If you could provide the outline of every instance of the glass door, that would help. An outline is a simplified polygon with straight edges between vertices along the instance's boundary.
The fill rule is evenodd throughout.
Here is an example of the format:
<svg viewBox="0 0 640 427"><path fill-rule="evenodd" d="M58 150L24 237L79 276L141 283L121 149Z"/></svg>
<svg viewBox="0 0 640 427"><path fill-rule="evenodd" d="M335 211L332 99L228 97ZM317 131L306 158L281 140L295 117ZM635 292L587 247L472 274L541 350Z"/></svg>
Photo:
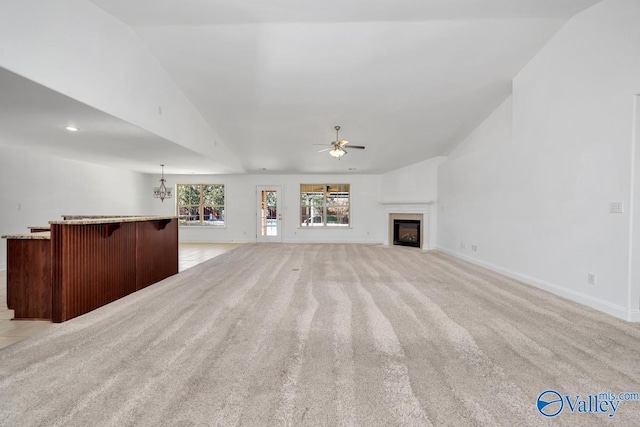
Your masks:
<svg viewBox="0 0 640 427"><path fill-rule="evenodd" d="M257 228L257 242L282 242L282 219L280 211L281 199L281 186L257 186L257 217L258 221Z"/></svg>

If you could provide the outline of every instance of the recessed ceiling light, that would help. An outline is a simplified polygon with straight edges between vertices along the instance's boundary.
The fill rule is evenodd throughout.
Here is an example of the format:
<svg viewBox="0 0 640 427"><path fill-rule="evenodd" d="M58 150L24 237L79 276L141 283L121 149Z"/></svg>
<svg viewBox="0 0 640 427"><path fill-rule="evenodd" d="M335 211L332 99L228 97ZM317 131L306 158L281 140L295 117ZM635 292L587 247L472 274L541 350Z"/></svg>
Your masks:
<svg viewBox="0 0 640 427"><path fill-rule="evenodd" d="M71 126L66 126L65 129L71 132L75 132L79 130L79 129L74 126L69 125Z"/></svg>

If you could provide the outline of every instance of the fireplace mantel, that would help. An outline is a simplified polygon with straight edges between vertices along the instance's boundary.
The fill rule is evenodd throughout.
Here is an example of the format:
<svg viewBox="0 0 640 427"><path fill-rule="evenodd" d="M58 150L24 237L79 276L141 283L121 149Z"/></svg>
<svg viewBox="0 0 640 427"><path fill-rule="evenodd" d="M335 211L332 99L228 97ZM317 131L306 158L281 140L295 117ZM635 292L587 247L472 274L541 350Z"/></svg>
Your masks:
<svg viewBox="0 0 640 427"><path fill-rule="evenodd" d="M393 202L379 202L383 207L385 223L384 224L384 233L385 239L384 244L389 245L393 243L389 241L389 223L391 214L423 214L422 240L423 242L422 250L436 249L436 220L437 210L435 201L421 201L397 202Z"/></svg>

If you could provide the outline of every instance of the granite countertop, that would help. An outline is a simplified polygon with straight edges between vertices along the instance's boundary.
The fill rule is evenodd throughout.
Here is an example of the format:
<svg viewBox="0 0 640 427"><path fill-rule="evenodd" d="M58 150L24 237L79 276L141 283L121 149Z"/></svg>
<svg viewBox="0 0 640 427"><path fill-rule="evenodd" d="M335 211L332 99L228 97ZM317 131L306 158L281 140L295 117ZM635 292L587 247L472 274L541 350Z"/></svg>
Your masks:
<svg viewBox="0 0 640 427"><path fill-rule="evenodd" d="M45 225L41 226L30 226L26 228L30 229L50 229L50 225Z"/></svg>
<svg viewBox="0 0 640 427"><path fill-rule="evenodd" d="M137 215L61 215L64 221L65 220L70 220L91 219L114 218L116 218L137 217L135 216Z"/></svg>
<svg viewBox="0 0 640 427"><path fill-rule="evenodd" d="M176 216L125 216L123 217L99 217L68 220L49 221L49 224L78 225L106 224L109 223L138 222L145 221L152 221L169 219L170 220L179 218Z"/></svg>
<svg viewBox="0 0 640 427"><path fill-rule="evenodd" d="M34 233L25 233L9 235L0 236L5 239L26 240L51 240L51 232L36 232Z"/></svg>

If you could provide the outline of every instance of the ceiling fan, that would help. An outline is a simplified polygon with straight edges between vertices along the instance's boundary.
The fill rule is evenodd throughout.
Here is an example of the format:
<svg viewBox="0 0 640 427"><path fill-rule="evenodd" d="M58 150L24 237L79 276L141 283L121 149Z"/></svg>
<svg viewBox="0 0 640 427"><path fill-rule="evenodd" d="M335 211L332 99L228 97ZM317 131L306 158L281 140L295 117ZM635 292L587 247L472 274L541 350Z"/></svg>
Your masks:
<svg viewBox="0 0 640 427"><path fill-rule="evenodd" d="M349 142L346 140L339 140L339 134L340 126L335 126L336 134L336 140L330 143L330 146L318 151L318 153L328 151L330 155L339 159L348 152L345 148ZM349 149L365 149L365 146L349 145ZM313 144L316 145L325 145L323 144Z"/></svg>

